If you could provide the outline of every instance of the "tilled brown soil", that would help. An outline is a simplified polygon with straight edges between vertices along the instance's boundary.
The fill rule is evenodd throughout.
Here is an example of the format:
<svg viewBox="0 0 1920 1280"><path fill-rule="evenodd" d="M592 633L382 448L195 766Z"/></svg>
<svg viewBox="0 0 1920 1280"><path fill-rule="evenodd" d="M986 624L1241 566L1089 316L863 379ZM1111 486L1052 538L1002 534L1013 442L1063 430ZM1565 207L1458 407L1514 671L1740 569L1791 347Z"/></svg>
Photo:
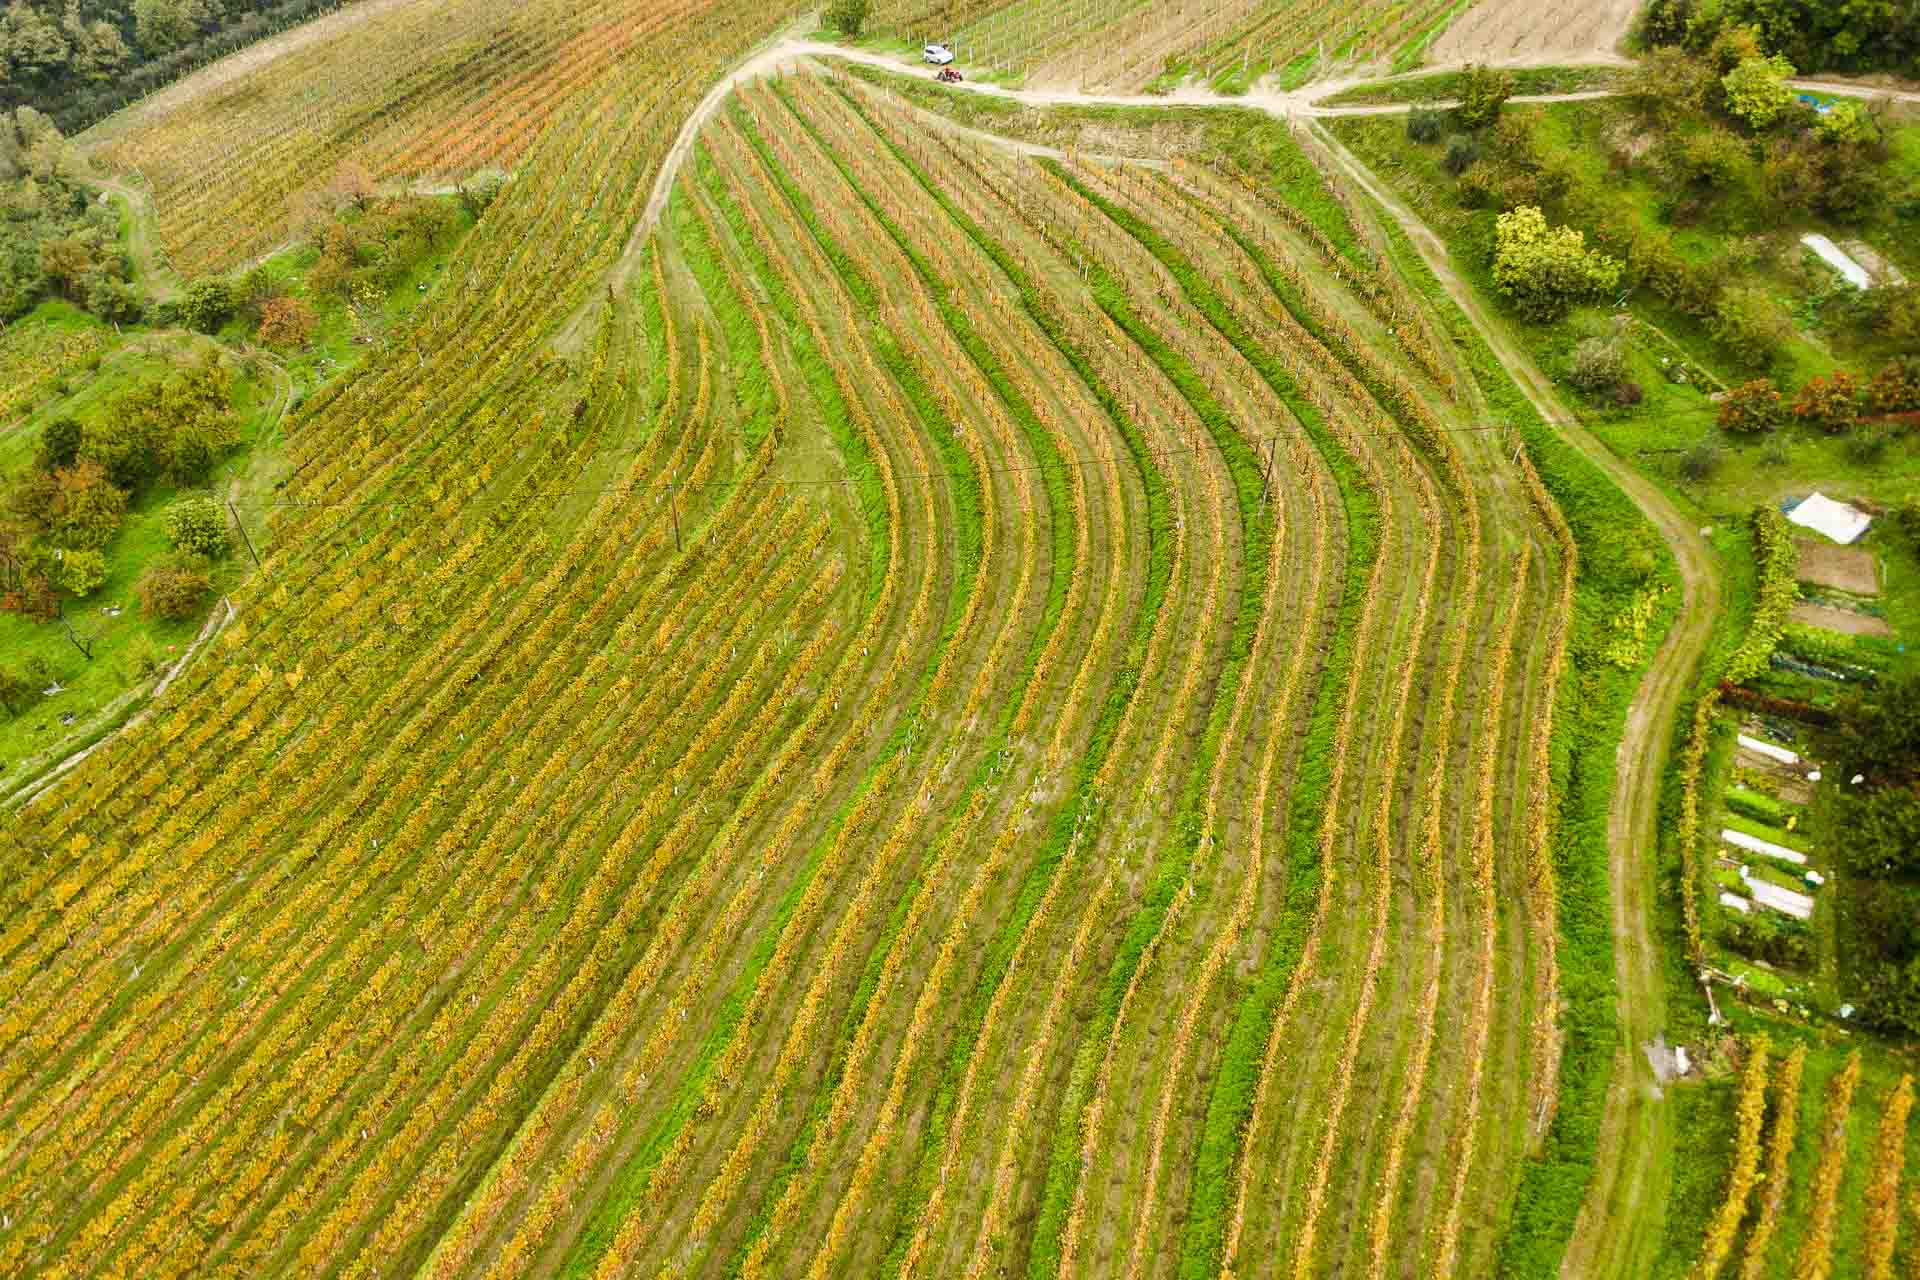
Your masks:
<svg viewBox="0 0 1920 1280"><path fill-rule="evenodd" d="M1555 62L1613 56L1638 8L1637 0L1482 0L1467 10L1429 49L1430 61L1443 64L1471 61L1510 64L1528 62Z"/></svg>
<svg viewBox="0 0 1920 1280"><path fill-rule="evenodd" d="M1816 539L1800 538L1795 540L1798 559L1798 577L1802 581L1863 596L1879 595L1877 566L1873 555L1865 550L1839 547Z"/></svg>

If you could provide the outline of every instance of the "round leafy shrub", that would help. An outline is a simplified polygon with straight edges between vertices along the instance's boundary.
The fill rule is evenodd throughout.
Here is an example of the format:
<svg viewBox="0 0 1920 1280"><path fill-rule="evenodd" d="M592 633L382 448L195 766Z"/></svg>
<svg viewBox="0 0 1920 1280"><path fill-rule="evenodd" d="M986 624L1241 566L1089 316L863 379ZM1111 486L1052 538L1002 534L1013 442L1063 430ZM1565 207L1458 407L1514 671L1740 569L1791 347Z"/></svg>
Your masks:
<svg viewBox="0 0 1920 1280"><path fill-rule="evenodd" d="M1455 134L1447 140L1446 147L1441 163L1447 172L1457 177L1468 169L1480 158L1481 150L1479 142L1469 134Z"/></svg>
<svg viewBox="0 0 1920 1280"><path fill-rule="evenodd" d="M1618 285L1622 268L1620 261L1587 247L1583 232L1567 226L1550 227L1539 207L1522 206L1500 216L1496 225L1494 276L1497 286L1527 318L1542 322L1557 319L1575 302L1611 291Z"/></svg>
<svg viewBox="0 0 1920 1280"><path fill-rule="evenodd" d="M1799 419L1829 434L1844 434L1859 421L1862 395L1857 380L1846 371L1837 371L1827 377L1814 377L1803 388L1793 404L1793 413Z"/></svg>
<svg viewBox="0 0 1920 1280"><path fill-rule="evenodd" d="M1445 112L1431 108L1415 107L1407 116L1407 134L1411 140L1420 143L1434 143L1440 140L1446 129L1447 117Z"/></svg>
<svg viewBox="0 0 1920 1280"><path fill-rule="evenodd" d="M211 566L206 557L187 553L178 553L151 564L135 586L146 614L176 622L192 617L202 608L212 588Z"/></svg>
<svg viewBox="0 0 1920 1280"><path fill-rule="evenodd" d="M1770 379L1760 378L1741 384L1728 392L1719 404L1718 425L1724 430L1735 435L1758 435L1773 431L1786 423L1787 409L1781 393Z"/></svg>
<svg viewBox="0 0 1920 1280"><path fill-rule="evenodd" d="M1572 355L1567 376L1570 383L1581 390L1594 395L1610 394L1626 379L1627 367L1624 352L1616 340L1594 336L1579 343Z"/></svg>
<svg viewBox="0 0 1920 1280"><path fill-rule="evenodd" d="M1920 411L1920 356L1909 355L1893 359L1875 376L1869 387L1869 396L1874 412L1891 414Z"/></svg>
<svg viewBox="0 0 1920 1280"><path fill-rule="evenodd" d="M77 598L84 598L100 587L107 579L107 561L99 550L76 549L64 551L59 560L59 585Z"/></svg>
<svg viewBox="0 0 1920 1280"><path fill-rule="evenodd" d="M216 500L209 496L196 495L178 499L168 507L164 517L164 525L170 541L176 550L214 559L224 555L228 548L228 530L225 514Z"/></svg>
<svg viewBox="0 0 1920 1280"><path fill-rule="evenodd" d="M179 305L179 319L184 326L203 332L212 333L235 311L236 300L232 289L224 280L206 278L191 285Z"/></svg>

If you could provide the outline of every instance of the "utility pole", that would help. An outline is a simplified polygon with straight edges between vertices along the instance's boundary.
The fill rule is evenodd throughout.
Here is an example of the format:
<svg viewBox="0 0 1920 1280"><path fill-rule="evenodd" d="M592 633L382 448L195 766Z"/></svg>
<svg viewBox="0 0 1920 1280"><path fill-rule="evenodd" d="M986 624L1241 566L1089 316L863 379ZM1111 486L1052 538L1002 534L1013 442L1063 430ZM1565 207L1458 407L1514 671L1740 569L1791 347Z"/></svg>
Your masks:
<svg viewBox="0 0 1920 1280"><path fill-rule="evenodd" d="M676 553L680 553L682 548L680 530L677 513L677 486L669 484L669 501L674 533Z"/></svg>
<svg viewBox="0 0 1920 1280"><path fill-rule="evenodd" d="M241 535L244 543L257 569L262 567L259 558L248 533L230 497L225 500L235 524Z"/></svg>
<svg viewBox="0 0 1920 1280"><path fill-rule="evenodd" d="M1263 485L1261 499L1263 506L1267 500L1269 493L1276 441L1277 437L1269 437L1268 441L1266 462L1263 472Z"/></svg>

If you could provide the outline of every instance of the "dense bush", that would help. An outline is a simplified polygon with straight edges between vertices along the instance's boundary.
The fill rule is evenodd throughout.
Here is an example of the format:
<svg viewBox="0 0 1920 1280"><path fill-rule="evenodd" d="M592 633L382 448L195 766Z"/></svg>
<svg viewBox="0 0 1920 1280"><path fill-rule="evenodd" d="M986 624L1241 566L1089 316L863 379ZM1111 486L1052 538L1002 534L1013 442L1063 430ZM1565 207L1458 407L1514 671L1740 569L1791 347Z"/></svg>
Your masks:
<svg viewBox="0 0 1920 1280"><path fill-rule="evenodd" d="M230 547L226 516L219 503L210 496L195 495L178 499L169 506L164 517L164 524L169 541L178 550L217 559L224 555Z"/></svg>
<svg viewBox="0 0 1920 1280"><path fill-rule="evenodd" d="M1550 227L1540 209L1522 206L1497 219L1494 270L1495 283L1523 314L1534 320L1555 320L1575 303L1607 292L1618 286L1621 270L1619 261L1586 246L1584 233L1569 227Z"/></svg>
<svg viewBox="0 0 1920 1280"><path fill-rule="evenodd" d="M1455 117L1464 129L1479 130L1491 125L1499 118L1504 105L1514 92L1514 78L1511 72L1470 64L1460 75L1460 103L1454 110Z"/></svg>
<svg viewBox="0 0 1920 1280"><path fill-rule="evenodd" d="M1866 391L1873 412L1889 414L1920 411L1920 356L1909 355L1890 360L1873 379Z"/></svg>
<svg viewBox="0 0 1920 1280"><path fill-rule="evenodd" d="M107 578L107 562L101 551L84 549L65 550L59 560L58 585L78 598L84 598L100 587Z"/></svg>
<svg viewBox="0 0 1920 1280"><path fill-rule="evenodd" d="M1682 455L1679 465L1679 471L1682 478L1690 483L1701 484L1711 479L1718 471L1723 461L1722 451L1710 440L1703 440L1690 448Z"/></svg>
<svg viewBox="0 0 1920 1280"><path fill-rule="evenodd" d="M1847 440L1845 450L1847 457L1856 464L1869 465L1881 462L1891 442L1891 434L1882 426L1867 426L1854 431Z"/></svg>
<svg viewBox="0 0 1920 1280"><path fill-rule="evenodd" d="M50 421L43 429L36 447L35 466L40 470L49 472L72 465L78 456L83 437L82 427L75 419L62 417Z"/></svg>
<svg viewBox="0 0 1920 1280"><path fill-rule="evenodd" d="M1803 387L1792 406L1794 416L1828 434L1843 434L1859 421L1862 396L1858 381L1849 373L1841 369L1827 376L1813 378Z"/></svg>
<svg viewBox="0 0 1920 1280"><path fill-rule="evenodd" d="M1920 875L1920 793L1902 786L1891 786L1865 792L1851 791L1842 792L1835 828L1844 834L1840 855L1842 862L1859 875L1879 877Z"/></svg>
<svg viewBox="0 0 1920 1280"><path fill-rule="evenodd" d="M1409 113L1407 119L1407 131L1409 138L1416 142L1431 143L1439 141L1445 132L1447 124L1447 116L1445 112L1433 108L1415 107Z"/></svg>
<svg viewBox="0 0 1920 1280"><path fill-rule="evenodd" d="M211 565L205 557L186 553L176 553L151 564L135 586L145 613L158 618L175 621L191 618L203 607L212 587Z"/></svg>
<svg viewBox="0 0 1920 1280"><path fill-rule="evenodd" d="M1791 331L1789 318L1767 290L1757 285L1745 284L1723 289L1714 305L1708 327L1716 339L1746 365L1757 369L1769 367L1778 359Z"/></svg>
<svg viewBox="0 0 1920 1280"><path fill-rule="evenodd" d="M266 299L260 306L260 319L257 335L261 342L270 346L289 348L302 347L310 340L317 326L317 317L312 306L303 299L287 296Z"/></svg>
<svg viewBox="0 0 1920 1280"><path fill-rule="evenodd" d="M1441 162L1443 168L1451 174L1458 176L1466 172L1481 156L1481 146L1474 137L1464 134L1456 134L1448 138Z"/></svg>
<svg viewBox="0 0 1920 1280"><path fill-rule="evenodd" d="M1760 378L1742 384L1727 392L1719 404L1717 421L1720 428L1734 435L1758 435L1773 431L1786 423L1787 407L1779 390L1770 379Z"/></svg>
<svg viewBox="0 0 1920 1280"><path fill-rule="evenodd" d="M1621 344L1616 340L1604 337L1593 337L1582 341L1574 350L1570 358L1567 376L1569 382L1580 390L1596 395L1612 393L1626 378L1627 364Z"/></svg>
<svg viewBox="0 0 1920 1280"><path fill-rule="evenodd" d="M1780 120L1794 102L1794 91L1787 82L1796 74L1793 65L1782 57L1747 57L1721 78L1721 86L1729 113L1756 130L1765 130Z"/></svg>
<svg viewBox="0 0 1920 1280"><path fill-rule="evenodd" d="M1744 955L1773 965L1801 969L1810 966L1815 955L1811 931L1799 921L1762 909L1757 909L1748 913L1725 911L1721 913L1721 939L1726 946Z"/></svg>
<svg viewBox="0 0 1920 1280"><path fill-rule="evenodd" d="M210 333L218 329L234 312L238 303L233 290L223 279L204 279L190 285L180 304L179 313L181 323L190 328L201 332Z"/></svg>
<svg viewBox="0 0 1920 1280"><path fill-rule="evenodd" d="M127 509L127 493L113 484L107 470L93 460L81 459L50 472L31 469L15 478L7 493L7 507L18 528L45 545L81 549L101 549L117 534Z"/></svg>
<svg viewBox="0 0 1920 1280"><path fill-rule="evenodd" d="M831 0L824 11L823 18L829 26L849 37L854 38L860 37L869 14L870 0Z"/></svg>

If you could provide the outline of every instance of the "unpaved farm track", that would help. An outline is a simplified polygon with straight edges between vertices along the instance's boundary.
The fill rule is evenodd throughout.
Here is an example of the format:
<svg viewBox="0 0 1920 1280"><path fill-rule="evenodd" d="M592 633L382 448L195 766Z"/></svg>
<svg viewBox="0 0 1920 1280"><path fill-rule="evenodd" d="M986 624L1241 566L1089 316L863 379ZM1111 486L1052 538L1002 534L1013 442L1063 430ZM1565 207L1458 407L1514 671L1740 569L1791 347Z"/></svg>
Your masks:
<svg viewBox="0 0 1920 1280"><path fill-rule="evenodd" d="M1641 1046L1651 1042L1664 1024L1664 990L1651 919L1655 882L1658 801L1673 725L1722 605L1720 568L1692 525L1654 485L1615 457L1563 407L1544 373L1492 317L1451 265L1444 245L1420 218L1329 134L1316 127L1313 133L1352 177L1399 222L1442 283L1543 417L1609 475L1655 525L1675 557L1684 589L1680 615L1653 660L1632 703L1617 753L1617 778L1609 818L1610 874L1619 994L1620 1041L1610 1082L1595 1173L1561 1272L1566 1277L1628 1277L1646 1274L1657 1235L1654 1211L1661 1202L1652 1180L1670 1167L1671 1121Z"/></svg>
<svg viewBox="0 0 1920 1280"><path fill-rule="evenodd" d="M1312 132L1354 179L1400 223L1446 288L1544 418L1618 483L1656 526L1676 558L1683 585L1682 613L1656 655L1634 699L1617 753L1618 776L1609 818L1610 874L1622 1036L1611 1079L1594 1178L1563 1267L1564 1276L1628 1277L1643 1274L1658 1231L1661 1200L1653 1180L1669 1167L1673 1133L1647 1058L1638 1049L1660 1033L1665 1017L1661 963L1651 925L1659 792L1673 724L1722 604L1719 568L1692 525L1652 484L1619 460L1560 404L1549 379L1491 316L1451 265L1444 245L1428 227L1331 136L1315 126ZM1324 87L1293 95L1215 99L1187 93L1176 101L1141 95L1023 92L965 81L961 89L1041 106L1110 105L1136 106L1213 105L1256 109L1289 121L1376 112L1374 108L1324 108L1312 104ZM843 58L899 72L912 69L896 58L800 40L787 40L757 55L729 80L734 83L768 73L788 59L810 56ZM658 182L657 191L668 190L707 111L690 120ZM1600 94L1554 95L1583 100Z"/></svg>

